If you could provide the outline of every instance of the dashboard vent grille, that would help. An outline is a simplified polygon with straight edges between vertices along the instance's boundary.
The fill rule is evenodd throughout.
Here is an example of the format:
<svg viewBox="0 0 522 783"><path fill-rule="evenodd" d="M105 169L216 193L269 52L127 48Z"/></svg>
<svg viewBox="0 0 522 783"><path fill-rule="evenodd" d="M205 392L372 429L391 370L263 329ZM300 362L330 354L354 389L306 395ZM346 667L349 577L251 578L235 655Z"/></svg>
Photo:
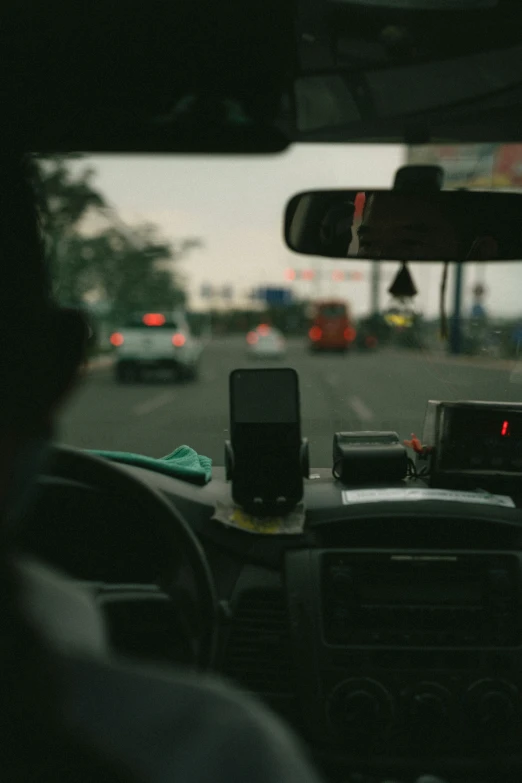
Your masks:
<svg viewBox="0 0 522 783"><path fill-rule="evenodd" d="M288 708L296 698L295 676L293 667L288 615L282 590L252 589L242 594L235 609L225 654L223 672L244 688L255 693L281 709L283 702L288 702Z"/></svg>
<svg viewBox="0 0 522 783"><path fill-rule="evenodd" d="M483 518L429 516L418 513L414 516L408 517L403 514L398 525L396 516L381 517L383 516L352 518L348 526L344 520L319 524L314 527L317 546L327 548L373 548L378 540L378 548L409 549L427 548L448 549L461 548L463 541L472 540L474 550L481 551L520 546L521 534L519 525L492 525L490 519ZM491 508L486 510L491 516Z"/></svg>

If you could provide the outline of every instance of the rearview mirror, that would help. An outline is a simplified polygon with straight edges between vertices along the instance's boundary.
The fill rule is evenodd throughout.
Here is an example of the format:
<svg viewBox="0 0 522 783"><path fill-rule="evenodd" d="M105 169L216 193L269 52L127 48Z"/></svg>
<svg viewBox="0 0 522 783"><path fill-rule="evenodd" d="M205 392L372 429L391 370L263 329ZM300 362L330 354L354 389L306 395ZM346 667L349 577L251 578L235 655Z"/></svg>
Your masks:
<svg viewBox="0 0 522 783"><path fill-rule="evenodd" d="M493 261L522 260L522 194L512 193L470 191L408 192L396 190L351 190L303 192L293 197L287 205L285 217L285 239L289 248L301 254L338 258L352 258L389 261Z"/></svg>

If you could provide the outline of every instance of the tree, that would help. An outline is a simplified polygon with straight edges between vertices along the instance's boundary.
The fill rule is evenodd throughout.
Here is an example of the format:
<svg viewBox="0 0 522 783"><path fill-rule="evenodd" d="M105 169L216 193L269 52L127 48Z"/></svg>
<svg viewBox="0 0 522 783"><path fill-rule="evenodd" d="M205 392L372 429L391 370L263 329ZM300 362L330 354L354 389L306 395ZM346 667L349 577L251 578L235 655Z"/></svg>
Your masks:
<svg viewBox="0 0 522 783"><path fill-rule="evenodd" d="M40 212L48 261L50 265L55 295L60 300L75 304L81 301L85 292L85 273L90 261L83 254L83 238L79 230L82 221L90 210L101 210L107 207L104 196L93 186L94 170L88 167L76 175L71 172L69 161L80 156L49 156L37 158L36 166L35 186Z"/></svg>
<svg viewBox="0 0 522 783"><path fill-rule="evenodd" d="M150 226L135 229L132 238L123 235L116 229L112 227L89 240L87 245L90 258L89 268L94 278L84 278L85 282L91 283L93 279L105 298L113 304L113 315L117 318L122 318L134 310L147 309L170 309L185 302L185 295L177 277L171 269L160 268L162 264L170 263L176 255L169 243L162 242L151 235Z"/></svg>
<svg viewBox="0 0 522 783"><path fill-rule="evenodd" d="M113 303L115 315L121 316L133 309L168 308L184 303L185 296L181 282L172 269L172 263L194 248L202 244L200 239L193 237L183 238L174 246L160 237L156 226L149 223L134 227L127 226L108 204L105 197L94 185L95 171L87 167L76 173L71 170L70 159L78 160L82 156L47 156L36 160L35 186L39 204L48 257L51 267L55 295L59 301L69 304L81 304L89 292L95 291L102 297ZM83 220L93 211L103 215L108 227L94 235L86 235L82 228Z"/></svg>

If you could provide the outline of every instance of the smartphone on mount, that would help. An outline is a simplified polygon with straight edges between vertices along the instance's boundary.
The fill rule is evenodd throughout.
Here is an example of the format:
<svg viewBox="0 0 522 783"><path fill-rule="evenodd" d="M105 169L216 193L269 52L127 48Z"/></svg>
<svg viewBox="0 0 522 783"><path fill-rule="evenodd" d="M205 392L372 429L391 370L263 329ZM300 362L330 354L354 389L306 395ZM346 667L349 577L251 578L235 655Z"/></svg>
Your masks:
<svg viewBox="0 0 522 783"><path fill-rule="evenodd" d="M302 501L304 488L303 479L299 386L296 370L287 368L239 369L230 374L230 432L233 457L232 484L232 496L235 503L257 516L286 513Z"/></svg>

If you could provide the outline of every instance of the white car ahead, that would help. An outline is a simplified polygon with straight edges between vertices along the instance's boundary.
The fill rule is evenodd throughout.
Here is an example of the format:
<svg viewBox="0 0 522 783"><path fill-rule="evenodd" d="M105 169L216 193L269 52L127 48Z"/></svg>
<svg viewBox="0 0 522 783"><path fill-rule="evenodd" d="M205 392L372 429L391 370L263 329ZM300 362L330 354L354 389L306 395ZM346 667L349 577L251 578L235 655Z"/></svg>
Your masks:
<svg viewBox="0 0 522 783"><path fill-rule="evenodd" d="M280 358L284 356L286 352L286 343L282 333L278 330L263 324L248 333L246 338L248 346L249 355L253 358Z"/></svg>
<svg viewBox="0 0 522 783"><path fill-rule="evenodd" d="M128 319L124 327L111 335L110 341L116 350L115 373L116 380L121 383L141 380L144 372L151 370L165 370L173 373L177 379L196 379L202 347L200 341L193 336L183 313L177 312L173 314L154 313L138 314Z"/></svg>

